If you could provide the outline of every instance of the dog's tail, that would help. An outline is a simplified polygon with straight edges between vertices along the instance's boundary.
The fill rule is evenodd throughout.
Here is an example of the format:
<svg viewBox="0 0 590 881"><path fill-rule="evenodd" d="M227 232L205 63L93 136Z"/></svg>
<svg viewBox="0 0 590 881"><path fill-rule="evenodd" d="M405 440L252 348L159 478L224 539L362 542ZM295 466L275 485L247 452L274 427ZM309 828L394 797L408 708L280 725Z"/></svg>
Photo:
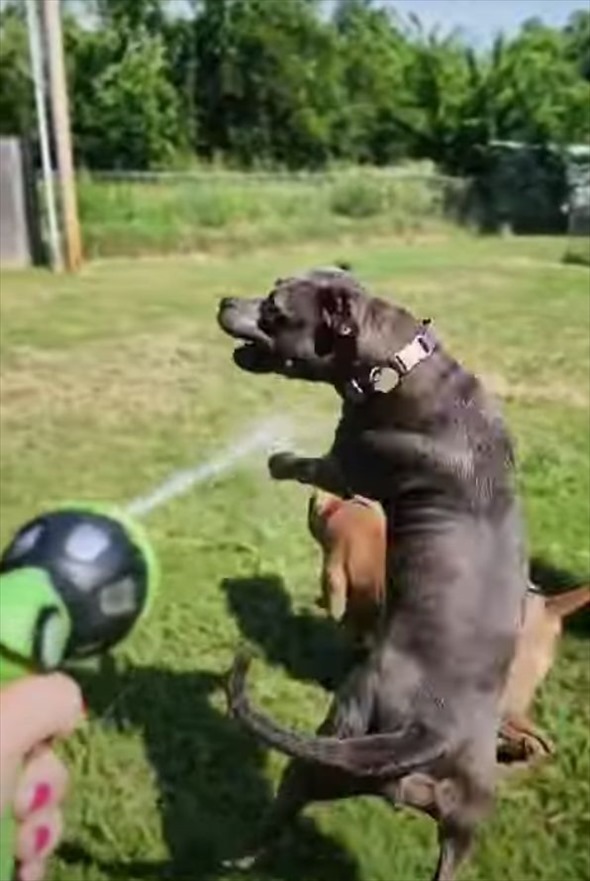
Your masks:
<svg viewBox="0 0 590 881"><path fill-rule="evenodd" d="M345 771L359 777L388 778L400 777L443 756L445 751L439 736L421 726L409 726L398 732L340 739L336 737L303 735L283 728L250 706L246 693L246 678L251 658L243 652L237 655L226 683L226 687L230 711L251 731L272 747L292 757Z"/></svg>
<svg viewBox="0 0 590 881"><path fill-rule="evenodd" d="M546 607L549 612L562 620L572 614L579 609L590 603L590 586L585 586L550 596L546 598Z"/></svg>

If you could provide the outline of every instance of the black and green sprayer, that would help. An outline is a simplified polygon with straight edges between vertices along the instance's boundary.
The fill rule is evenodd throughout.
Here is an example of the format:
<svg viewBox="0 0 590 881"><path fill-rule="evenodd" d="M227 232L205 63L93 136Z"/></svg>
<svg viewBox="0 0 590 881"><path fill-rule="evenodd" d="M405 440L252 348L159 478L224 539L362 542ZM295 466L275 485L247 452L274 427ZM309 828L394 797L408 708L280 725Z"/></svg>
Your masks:
<svg viewBox="0 0 590 881"><path fill-rule="evenodd" d="M55 670L70 661L103 654L126 638L149 607L159 579L159 568L155 553L138 519L208 479L226 471L240 459L257 450L270 450L290 432L284 419L273 418L258 426L209 462L176 472L153 490L122 508L74 504L44 513L30 520L18 530L0 557L0 687L31 673ZM8 811L0 820L0 881L12 881L15 823Z"/></svg>
<svg viewBox="0 0 590 881"><path fill-rule="evenodd" d="M158 566L155 554L142 527L115 508L72 505L37 516L19 529L0 558L0 687L27 674L55 670L71 660L102 654L123 640L148 608L158 581ZM0 821L0 881L9 881L13 876L15 822L8 811Z"/></svg>

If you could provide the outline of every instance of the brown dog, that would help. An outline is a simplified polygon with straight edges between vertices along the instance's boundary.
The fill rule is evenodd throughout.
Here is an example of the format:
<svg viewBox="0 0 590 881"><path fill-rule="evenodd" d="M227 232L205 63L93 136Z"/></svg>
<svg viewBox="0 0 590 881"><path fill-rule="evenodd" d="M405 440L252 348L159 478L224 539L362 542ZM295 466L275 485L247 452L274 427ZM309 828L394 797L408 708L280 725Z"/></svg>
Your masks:
<svg viewBox="0 0 590 881"><path fill-rule="evenodd" d="M552 752L551 744L543 733L533 725L529 718L529 713L538 689L546 677L554 661L565 618L590 603L590 586L584 586L551 596L543 596L532 583L526 597L524 617L514 657L501 701L503 721L499 736L498 756L501 761L515 762L534 760Z"/></svg>
<svg viewBox="0 0 590 881"><path fill-rule="evenodd" d="M370 642L381 616L385 600L386 523L380 504L360 497L345 500L321 490L315 490L310 498L308 512L309 531L323 550L321 578L322 597L319 603L334 620L341 621L356 641ZM580 587L554 596L544 597L532 583L526 597L522 627L501 703L503 721L498 740L498 759L504 763L531 762L552 753L552 745L546 736L530 721L529 714L537 691L547 675L554 661L564 619L590 602L590 586Z"/></svg>
<svg viewBox="0 0 590 881"><path fill-rule="evenodd" d="M308 509L308 524L310 532L323 550L323 562L321 576L321 596L317 603L335 620L341 621L356 642L369 643L375 632L384 607L386 574L385 569L386 523L382 510L376 502L358 496L346 501L317 489L311 496Z"/></svg>

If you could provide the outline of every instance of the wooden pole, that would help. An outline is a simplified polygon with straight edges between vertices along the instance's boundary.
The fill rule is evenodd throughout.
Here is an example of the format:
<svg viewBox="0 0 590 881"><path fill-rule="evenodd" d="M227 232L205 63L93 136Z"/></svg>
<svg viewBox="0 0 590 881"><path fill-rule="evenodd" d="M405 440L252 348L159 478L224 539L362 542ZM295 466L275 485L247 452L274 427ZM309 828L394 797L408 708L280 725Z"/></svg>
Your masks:
<svg viewBox="0 0 590 881"><path fill-rule="evenodd" d="M67 271L75 271L80 267L82 260L82 248L76 196L76 184L72 150L68 100L61 21L61 0L41 0L42 5L49 73L49 84L53 129L57 162L58 182L60 191L63 226L64 257Z"/></svg>

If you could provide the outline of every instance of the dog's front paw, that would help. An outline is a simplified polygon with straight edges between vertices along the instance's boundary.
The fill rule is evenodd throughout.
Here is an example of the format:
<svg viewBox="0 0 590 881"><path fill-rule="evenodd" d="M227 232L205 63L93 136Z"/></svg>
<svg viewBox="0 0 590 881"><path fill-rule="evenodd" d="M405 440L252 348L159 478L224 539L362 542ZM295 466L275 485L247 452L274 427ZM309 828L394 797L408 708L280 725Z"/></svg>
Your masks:
<svg viewBox="0 0 590 881"><path fill-rule="evenodd" d="M268 466L271 477L276 480L282 480L295 479L296 471L297 456L289 452L280 452L269 457L268 462Z"/></svg>

